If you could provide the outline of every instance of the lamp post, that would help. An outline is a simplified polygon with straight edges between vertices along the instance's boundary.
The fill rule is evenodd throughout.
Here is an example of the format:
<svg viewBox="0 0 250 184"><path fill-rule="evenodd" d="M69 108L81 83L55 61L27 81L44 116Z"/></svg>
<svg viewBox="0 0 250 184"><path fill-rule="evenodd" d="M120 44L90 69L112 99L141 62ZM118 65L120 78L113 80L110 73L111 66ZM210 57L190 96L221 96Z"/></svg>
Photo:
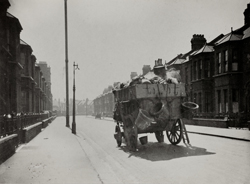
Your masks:
<svg viewBox="0 0 250 184"><path fill-rule="evenodd" d="M68 76L68 40L67 23L67 0L64 0L65 16L65 62L66 78L66 127L69 127L69 93Z"/></svg>
<svg viewBox="0 0 250 184"><path fill-rule="evenodd" d="M72 129L72 133L75 134L76 134L76 129L75 114L75 93L76 89L75 84L75 70L79 70L78 65L78 64L76 65L74 61L73 68L73 116Z"/></svg>

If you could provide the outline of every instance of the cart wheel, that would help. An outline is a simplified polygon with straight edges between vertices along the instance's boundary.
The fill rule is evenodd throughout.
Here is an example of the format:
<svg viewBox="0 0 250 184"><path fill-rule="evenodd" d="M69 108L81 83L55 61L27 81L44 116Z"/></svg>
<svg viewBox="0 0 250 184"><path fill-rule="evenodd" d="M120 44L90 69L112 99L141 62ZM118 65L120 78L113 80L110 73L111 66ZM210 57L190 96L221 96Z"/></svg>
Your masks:
<svg viewBox="0 0 250 184"><path fill-rule="evenodd" d="M156 131L155 134L155 136L158 142L160 143L164 142L164 138L163 131Z"/></svg>
<svg viewBox="0 0 250 184"><path fill-rule="evenodd" d="M118 147L120 147L122 142L122 133L119 126L116 126L116 130L115 137L117 144Z"/></svg>
<svg viewBox="0 0 250 184"><path fill-rule="evenodd" d="M173 125L170 131L166 131L166 134L168 138L171 143L171 144L176 145L180 143L182 139L183 135L183 129L181 121L182 121L181 119L177 119L175 123Z"/></svg>

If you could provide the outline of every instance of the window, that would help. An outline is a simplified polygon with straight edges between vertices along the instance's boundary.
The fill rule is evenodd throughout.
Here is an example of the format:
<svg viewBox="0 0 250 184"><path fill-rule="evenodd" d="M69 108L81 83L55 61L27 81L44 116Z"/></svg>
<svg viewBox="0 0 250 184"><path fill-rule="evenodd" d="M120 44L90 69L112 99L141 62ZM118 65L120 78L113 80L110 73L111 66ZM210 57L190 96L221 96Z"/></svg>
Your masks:
<svg viewBox="0 0 250 184"><path fill-rule="evenodd" d="M196 61L196 79L199 79L199 71L200 73L199 67L200 69L199 63L200 62Z"/></svg>
<svg viewBox="0 0 250 184"><path fill-rule="evenodd" d="M196 93L194 93L194 98L193 99L194 103L197 103L196 98L197 94L196 96Z"/></svg>
<svg viewBox="0 0 250 184"><path fill-rule="evenodd" d="M233 52L232 57L233 55L232 66L232 71L238 71L238 51L234 49Z"/></svg>
<svg viewBox="0 0 250 184"><path fill-rule="evenodd" d="M201 92L199 93L198 94L198 102L199 108L199 112L202 112L202 102L201 98L202 100L202 96Z"/></svg>
<svg viewBox="0 0 250 184"><path fill-rule="evenodd" d="M239 101L238 97L238 93L239 93L238 89L233 89L232 92L232 101L234 102L238 102Z"/></svg>
<svg viewBox="0 0 250 184"><path fill-rule="evenodd" d="M237 89L233 89L232 92L232 101L233 105L232 103L233 107L233 111L234 113L239 112L239 90Z"/></svg>
<svg viewBox="0 0 250 184"><path fill-rule="evenodd" d="M227 72L228 70L228 50L225 50L224 53L224 72Z"/></svg>
<svg viewBox="0 0 250 184"><path fill-rule="evenodd" d="M238 60L238 53L236 49L234 49L233 52L232 56L233 54L233 61Z"/></svg>
<svg viewBox="0 0 250 184"><path fill-rule="evenodd" d="M25 53L22 52L20 55L20 57L21 63L24 68L25 64Z"/></svg>
<svg viewBox="0 0 250 184"><path fill-rule="evenodd" d="M219 75L221 72L221 53L217 53L217 71Z"/></svg>
<svg viewBox="0 0 250 184"><path fill-rule="evenodd" d="M185 83L188 84L188 67L185 67Z"/></svg>
<svg viewBox="0 0 250 184"><path fill-rule="evenodd" d="M193 75L195 81L197 77L196 75L198 74L196 74L197 72L196 73L197 69L196 66L196 62L195 60L193 68L194 70L194 77Z"/></svg>
<svg viewBox="0 0 250 184"><path fill-rule="evenodd" d="M206 60L204 64L204 76L205 78L210 77L210 61L208 60Z"/></svg>
<svg viewBox="0 0 250 184"><path fill-rule="evenodd" d="M28 95L26 91L22 91L21 94L22 99L21 100L22 105L21 106L23 112L26 112L27 101L28 99Z"/></svg>
<svg viewBox="0 0 250 184"><path fill-rule="evenodd" d="M205 101L205 105L204 109L205 107L204 111L206 112L210 112L210 104L211 98L210 94L212 93L206 92L205 93L205 98L204 96Z"/></svg>
<svg viewBox="0 0 250 184"><path fill-rule="evenodd" d="M224 112L227 113L228 111L228 91L226 88L224 91Z"/></svg>
<svg viewBox="0 0 250 184"><path fill-rule="evenodd" d="M221 103L221 91L219 90L217 90L217 107L218 113L221 113L222 112Z"/></svg>
<svg viewBox="0 0 250 184"><path fill-rule="evenodd" d="M197 64L198 78L199 79L201 79L202 67L202 60L200 60Z"/></svg>

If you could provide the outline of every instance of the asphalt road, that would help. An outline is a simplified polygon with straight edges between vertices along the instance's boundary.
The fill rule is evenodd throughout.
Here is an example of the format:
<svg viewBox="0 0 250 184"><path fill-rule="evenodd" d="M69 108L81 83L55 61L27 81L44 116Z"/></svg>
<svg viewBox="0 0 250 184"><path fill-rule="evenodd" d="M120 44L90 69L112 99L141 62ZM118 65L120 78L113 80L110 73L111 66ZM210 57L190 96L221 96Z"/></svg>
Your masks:
<svg viewBox="0 0 250 184"><path fill-rule="evenodd" d="M203 184L210 183L217 184L250 183L250 143L247 142L208 136L193 134L189 134L192 147L187 147L182 142L177 146L171 145L165 135L165 143L157 143L154 134L148 134L148 145L139 145L137 152L130 152L123 143L120 148L116 146L115 140L113 136L115 127L115 123L111 121L80 117L77 117L77 130L78 140L82 147L85 151L94 167L102 179L103 183L141 183L145 184L160 183L192 183ZM141 137L146 134L140 134Z"/></svg>
<svg viewBox="0 0 250 184"><path fill-rule="evenodd" d="M165 143L157 143L154 134L148 134L148 144L138 146L138 151L134 152L129 151L123 142L122 147L117 147L116 142L113 136L115 129L115 122L108 120L102 120L91 117L76 116L76 135L72 134L70 129L65 127L65 118L61 117L58 118L29 143L20 147L14 155L0 166L0 183L40 183L53 184L58 183L115 184L163 184L230 184L246 184L250 183L250 142L222 138L189 133L189 136L192 147L188 147L181 142L178 146L171 145L165 136ZM145 136L145 134L141 134L138 136Z"/></svg>

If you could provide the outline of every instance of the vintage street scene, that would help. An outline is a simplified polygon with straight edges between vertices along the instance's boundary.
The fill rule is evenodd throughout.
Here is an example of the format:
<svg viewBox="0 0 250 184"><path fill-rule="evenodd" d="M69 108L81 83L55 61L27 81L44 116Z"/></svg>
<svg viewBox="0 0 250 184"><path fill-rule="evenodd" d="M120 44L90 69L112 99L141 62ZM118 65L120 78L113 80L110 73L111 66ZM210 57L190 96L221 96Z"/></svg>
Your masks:
<svg viewBox="0 0 250 184"><path fill-rule="evenodd" d="M70 0L24 0L20 1L10 0L0 0L0 179L0 184L110 184L211 184L250 184L250 3L246 0L239 1L235 0L208 1L132 0Z"/></svg>

